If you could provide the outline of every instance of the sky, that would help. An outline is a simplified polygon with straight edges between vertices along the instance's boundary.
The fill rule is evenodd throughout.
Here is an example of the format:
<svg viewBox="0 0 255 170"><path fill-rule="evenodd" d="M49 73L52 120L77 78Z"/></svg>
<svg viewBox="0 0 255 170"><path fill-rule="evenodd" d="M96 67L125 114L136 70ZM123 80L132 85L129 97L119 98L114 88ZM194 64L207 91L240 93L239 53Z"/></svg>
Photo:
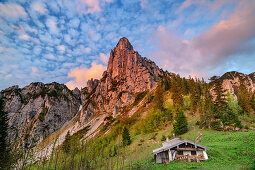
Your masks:
<svg viewBox="0 0 255 170"><path fill-rule="evenodd" d="M13 1L0 1L0 90L15 85L22 87L33 82L41 82L48 83L53 82L64 83L71 89L85 87L88 79L95 78L100 79L107 66L110 50L114 48L120 38L127 37L135 49L143 56L155 61L158 66L170 72L178 73L182 76L194 76L207 79L214 75L221 75L228 71L239 71L247 74L255 72L255 0L141 0L31 0L23 0Z"/></svg>

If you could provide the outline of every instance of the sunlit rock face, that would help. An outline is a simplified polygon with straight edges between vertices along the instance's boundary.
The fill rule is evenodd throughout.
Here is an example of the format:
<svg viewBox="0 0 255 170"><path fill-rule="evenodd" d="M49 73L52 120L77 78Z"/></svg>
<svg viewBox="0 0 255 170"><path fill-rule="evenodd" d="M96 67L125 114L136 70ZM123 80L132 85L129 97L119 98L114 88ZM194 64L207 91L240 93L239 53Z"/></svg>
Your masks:
<svg viewBox="0 0 255 170"><path fill-rule="evenodd" d="M77 88L74 92L69 90L65 85L56 83L44 84L39 82L37 83L33 83L23 88L19 88L18 86L14 86L1 91L1 96L5 102L4 110L8 113L9 119L9 139L13 148L21 148L26 149L35 146L48 136L63 126L63 124L72 118L77 112L79 108L80 104L80 92Z"/></svg>
<svg viewBox="0 0 255 170"><path fill-rule="evenodd" d="M159 69L159 68L155 63L148 59L141 56L138 52L133 50L133 47L127 38L121 38L115 48L111 50L110 57L108 62L107 71L104 72L100 80L92 80L88 82L86 89L83 89L85 93L94 104L95 110L100 113L113 113L116 115L123 110L122 108L130 104L134 101L134 96L138 93L144 91L149 90L155 87L157 81L163 74L163 70ZM83 99L86 97L82 97Z"/></svg>
<svg viewBox="0 0 255 170"><path fill-rule="evenodd" d="M236 98L238 94L240 82L240 77L243 80L248 90L253 92L255 89L255 72L248 75L234 71L230 72L228 72L223 75L220 77L218 78L222 81L222 85L223 87L226 91L227 94L228 92Z"/></svg>

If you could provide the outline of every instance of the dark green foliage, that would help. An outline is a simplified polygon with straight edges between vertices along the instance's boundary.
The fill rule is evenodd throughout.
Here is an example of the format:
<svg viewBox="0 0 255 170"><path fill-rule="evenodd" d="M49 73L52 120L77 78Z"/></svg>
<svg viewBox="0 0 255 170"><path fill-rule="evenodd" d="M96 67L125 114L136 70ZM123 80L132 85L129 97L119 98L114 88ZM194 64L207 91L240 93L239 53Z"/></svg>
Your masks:
<svg viewBox="0 0 255 170"><path fill-rule="evenodd" d="M135 106L145 97L148 92L149 91L143 91L145 92L141 92L136 95L135 100L133 105Z"/></svg>
<svg viewBox="0 0 255 170"><path fill-rule="evenodd" d="M201 91L200 86L201 85L193 80L195 79L191 79L190 82L190 106L191 112L192 110L195 114L197 112L200 100Z"/></svg>
<svg viewBox="0 0 255 170"><path fill-rule="evenodd" d="M250 99L250 95L246 86L243 79L240 77L239 76L240 87L239 85L238 99L238 103L245 112L248 113L251 111L250 101L249 97Z"/></svg>
<svg viewBox="0 0 255 170"><path fill-rule="evenodd" d="M151 103L153 101L154 97L153 93L150 93L147 98L147 103Z"/></svg>
<svg viewBox="0 0 255 170"><path fill-rule="evenodd" d="M161 141L166 141L166 137L167 136L163 135L162 134Z"/></svg>
<svg viewBox="0 0 255 170"><path fill-rule="evenodd" d="M215 100L214 102L217 107L222 111L226 109L227 105L225 92L227 91L223 89L222 82L218 77L214 76L211 79L213 84L214 84L213 90L216 96Z"/></svg>
<svg viewBox="0 0 255 170"><path fill-rule="evenodd" d="M75 140L80 141L78 140L82 139L82 137L86 134L90 127L91 126L87 126L82 129L78 131L71 136L72 139Z"/></svg>
<svg viewBox="0 0 255 170"><path fill-rule="evenodd" d="M70 132L68 131L65 137L65 140L62 145L62 149L65 153L69 153L71 148L71 139Z"/></svg>
<svg viewBox="0 0 255 170"><path fill-rule="evenodd" d="M47 115L49 109L46 105L46 108L45 106L39 116L39 119L42 123L45 119L46 114Z"/></svg>
<svg viewBox="0 0 255 170"><path fill-rule="evenodd" d="M182 108L183 104L183 98L182 93L181 78L178 76L176 76L172 78L172 83L171 83L172 85L171 90L172 94L171 99L172 97L174 107L179 107L181 106Z"/></svg>
<svg viewBox="0 0 255 170"><path fill-rule="evenodd" d="M213 102L212 97L209 90L209 87L206 83L204 86L204 92L203 90L204 96L202 101L202 105L200 109L200 119L199 124L201 128L206 127L206 128L210 127L210 123L211 123L210 121L214 119L214 107L215 107Z"/></svg>
<svg viewBox="0 0 255 170"><path fill-rule="evenodd" d="M8 127L8 115L5 111L4 113L4 102L1 98L0 100L0 169L8 169L9 165L9 162L10 158L8 145L7 141L8 131L7 133Z"/></svg>
<svg viewBox="0 0 255 170"><path fill-rule="evenodd" d="M216 120L212 122L211 125L212 129L219 131L223 130L222 123L221 125L221 120Z"/></svg>
<svg viewBox="0 0 255 170"><path fill-rule="evenodd" d="M127 126L125 126L122 133L122 142L123 146L126 146L131 144L131 141L129 132L127 128L125 127Z"/></svg>
<svg viewBox="0 0 255 170"><path fill-rule="evenodd" d="M153 100L154 102L154 107L155 109L164 110L164 106L163 105L164 101L163 100L164 88L162 86L161 82L160 82L157 87L156 92L155 90L155 95Z"/></svg>
<svg viewBox="0 0 255 170"><path fill-rule="evenodd" d="M255 111L255 91L254 91L250 100L250 104L252 109Z"/></svg>
<svg viewBox="0 0 255 170"><path fill-rule="evenodd" d="M184 113L181 108L180 109L179 107L175 109L175 121L173 125L174 131L175 134L177 135L181 135L187 132L188 130L188 125L186 115L185 117Z"/></svg>
<svg viewBox="0 0 255 170"><path fill-rule="evenodd" d="M242 127L241 122L238 118L237 114L234 111L234 110L229 107L227 107L227 108L223 113L222 121L224 125L230 125L234 127L238 127L240 128Z"/></svg>

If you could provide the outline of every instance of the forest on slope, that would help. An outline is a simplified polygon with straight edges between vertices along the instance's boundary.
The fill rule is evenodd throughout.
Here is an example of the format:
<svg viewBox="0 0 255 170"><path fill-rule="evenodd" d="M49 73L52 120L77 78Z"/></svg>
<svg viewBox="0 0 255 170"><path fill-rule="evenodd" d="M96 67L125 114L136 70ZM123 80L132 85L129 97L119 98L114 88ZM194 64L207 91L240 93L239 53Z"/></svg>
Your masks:
<svg viewBox="0 0 255 170"><path fill-rule="evenodd" d="M92 138L85 139L84 136L91 127L88 126L72 135L67 134L64 143L53 150L50 157L46 157L34 162L29 161L33 154L32 150L23 155L22 168L43 169L119 169L125 169L172 168L212 168L231 169L229 168L245 169L254 168L255 146L255 93L248 90L241 77L237 96L233 96L222 87L222 80L218 77L212 77L210 84L198 79L188 78L190 79L182 78L178 75L173 75L169 76L163 76L154 90L137 93L133 103L125 108L126 113L133 108L139 105L139 109L130 118L124 112L116 117L110 115L105 118L104 123L99 129L101 130ZM170 139L177 136L181 138L193 141L202 132L202 143L213 150L208 151L209 160L201 163L193 163L173 162L168 165L155 164L153 159L152 150L157 148L167 137Z"/></svg>

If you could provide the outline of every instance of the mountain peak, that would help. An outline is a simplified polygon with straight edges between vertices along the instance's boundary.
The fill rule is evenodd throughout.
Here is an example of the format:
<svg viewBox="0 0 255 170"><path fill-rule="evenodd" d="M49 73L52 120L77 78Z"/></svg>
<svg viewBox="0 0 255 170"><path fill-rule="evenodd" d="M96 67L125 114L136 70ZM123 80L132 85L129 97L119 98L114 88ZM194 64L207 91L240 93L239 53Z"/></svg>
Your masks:
<svg viewBox="0 0 255 170"><path fill-rule="evenodd" d="M121 50L125 49L124 50L126 49L127 50L133 50L133 47L129 41L126 37L124 37L120 39L116 47L117 49Z"/></svg>

